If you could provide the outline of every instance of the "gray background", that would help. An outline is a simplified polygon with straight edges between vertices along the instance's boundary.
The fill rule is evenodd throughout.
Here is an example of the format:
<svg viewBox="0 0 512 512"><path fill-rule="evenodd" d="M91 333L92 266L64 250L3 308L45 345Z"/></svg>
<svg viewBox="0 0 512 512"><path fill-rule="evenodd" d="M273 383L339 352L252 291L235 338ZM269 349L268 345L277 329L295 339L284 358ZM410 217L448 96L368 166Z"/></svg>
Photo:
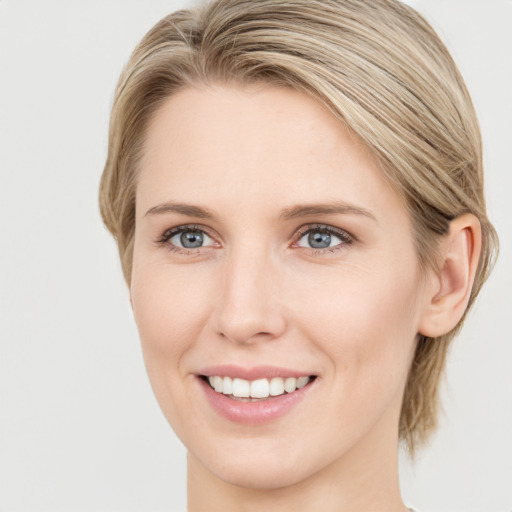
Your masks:
<svg viewBox="0 0 512 512"><path fill-rule="evenodd" d="M185 511L185 451L168 426L150 390L114 243L100 222L97 204L97 188L106 153L108 117L117 78L134 45L157 20L172 11L192 3L180 0L125 1L6 0L0 1L0 166L0 510L6 512ZM512 2L508 0L425 0L409 2L426 15L447 43L466 78L480 119L484 138L489 212L501 237L501 259L449 356L448 375L443 390L445 411L438 434L412 467L403 456L401 467L403 493L407 502L425 512L512 512L512 450L512 219L510 202L512 149Z"/></svg>

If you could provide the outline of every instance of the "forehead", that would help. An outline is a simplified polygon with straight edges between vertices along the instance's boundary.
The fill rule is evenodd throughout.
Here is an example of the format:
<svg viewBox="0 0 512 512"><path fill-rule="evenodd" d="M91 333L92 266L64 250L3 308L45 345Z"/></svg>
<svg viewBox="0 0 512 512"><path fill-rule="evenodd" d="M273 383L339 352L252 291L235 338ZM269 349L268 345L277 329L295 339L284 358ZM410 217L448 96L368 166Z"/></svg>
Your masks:
<svg viewBox="0 0 512 512"><path fill-rule="evenodd" d="M137 189L137 201L145 207L171 199L191 201L243 204L245 209L265 196L266 203L279 205L320 200L348 200L383 208L396 198L376 160L363 142L313 98L289 88L257 85L249 87L222 86L184 89L170 97L155 114L148 127Z"/></svg>

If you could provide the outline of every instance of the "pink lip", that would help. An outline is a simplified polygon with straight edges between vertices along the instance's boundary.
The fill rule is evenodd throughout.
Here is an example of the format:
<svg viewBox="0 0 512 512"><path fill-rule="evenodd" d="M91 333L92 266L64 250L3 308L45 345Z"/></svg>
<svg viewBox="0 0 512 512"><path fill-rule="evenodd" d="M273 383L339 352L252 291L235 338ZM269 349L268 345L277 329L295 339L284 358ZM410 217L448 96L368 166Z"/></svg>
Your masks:
<svg viewBox="0 0 512 512"><path fill-rule="evenodd" d="M203 391L208 401L215 411L225 418L233 422L248 425L256 425L270 422L284 415L303 400L314 386L318 379L315 379L306 386L291 393L269 398L261 401L249 402L235 400L221 393L216 392L203 378L197 377L197 380ZM224 375L221 371L220 375Z"/></svg>
<svg viewBox="0 0 512 512"><path fill-rule="evenodd" d="M228 376L234 378L239 378L247 380L254 380L263 378L284 377L282 378L308 376L313 375L312 373L285 368L270 366L258 366L250 368L245 368L234 365L226 364L224 365L218 365L204 368L197 372L199 375L208 376Z"/></svg>

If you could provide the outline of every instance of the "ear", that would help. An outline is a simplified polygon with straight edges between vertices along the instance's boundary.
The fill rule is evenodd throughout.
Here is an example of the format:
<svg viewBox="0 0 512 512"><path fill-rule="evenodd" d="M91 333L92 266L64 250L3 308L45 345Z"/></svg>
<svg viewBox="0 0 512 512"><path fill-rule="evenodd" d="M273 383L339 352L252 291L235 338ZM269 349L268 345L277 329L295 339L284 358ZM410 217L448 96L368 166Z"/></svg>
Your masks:
<svg viewBox="0 0 512 512"><path fill-rule="evenodd" d="M436 337L447 333L455 327L465 312L471 293L480 255L482 240L480 222L473 214L464 214L451 221L449 232L441 243L440 265L439 270L434 273L431 284L428 288L427 303L420 322L419 333L428 337Z"/></svg>

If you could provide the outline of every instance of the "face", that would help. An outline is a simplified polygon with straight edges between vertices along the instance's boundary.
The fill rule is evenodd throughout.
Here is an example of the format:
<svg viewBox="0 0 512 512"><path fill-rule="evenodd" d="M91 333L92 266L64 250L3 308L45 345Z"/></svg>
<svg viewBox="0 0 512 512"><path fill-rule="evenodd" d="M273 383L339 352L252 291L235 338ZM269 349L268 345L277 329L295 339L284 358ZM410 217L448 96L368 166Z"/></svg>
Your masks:
<svg viewBox="0 0 512 512"><path fill-rule="evenodd" d="M408 215L366 147L314 100L292 89L263 86L188 88L170 97L155 115L149 127L136 195L136 223L131 298L150 381L164 414L189 451L190 458L216 478L243 486L274 488L298 483L313 475L396 451L400 404L424 304L421 274Z"/></svg>

